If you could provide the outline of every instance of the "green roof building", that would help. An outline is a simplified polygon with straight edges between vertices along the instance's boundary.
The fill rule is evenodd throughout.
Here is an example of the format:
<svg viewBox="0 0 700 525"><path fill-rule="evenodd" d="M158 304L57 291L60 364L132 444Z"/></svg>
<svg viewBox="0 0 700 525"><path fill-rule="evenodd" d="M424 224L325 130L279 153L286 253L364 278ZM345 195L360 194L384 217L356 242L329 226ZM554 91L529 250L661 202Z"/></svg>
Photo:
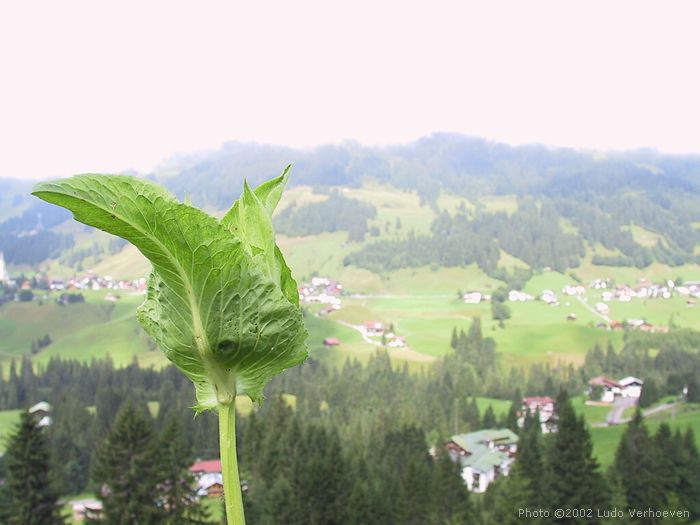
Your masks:
<svg viewBox="0 0 700 525"><path fill-rule="evenodd" d="M462 468L462 476L469 490L475 492L484 492L490 483L502 475L507 475L517 450L518 436L509 429L488 429L470 433L454 435L446 446L453 460L459 462Z"/></svg>

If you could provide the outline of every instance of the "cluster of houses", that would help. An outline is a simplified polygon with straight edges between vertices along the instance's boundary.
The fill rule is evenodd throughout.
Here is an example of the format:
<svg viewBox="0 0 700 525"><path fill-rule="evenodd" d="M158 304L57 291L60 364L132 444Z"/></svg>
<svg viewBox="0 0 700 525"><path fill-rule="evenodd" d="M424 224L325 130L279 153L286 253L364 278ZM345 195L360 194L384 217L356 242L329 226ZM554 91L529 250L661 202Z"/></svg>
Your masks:
<svg viewBox="0 0 700 525"><path fill-rule="evenodd" d="M87 290L109 290L105 300L115 300L118 296L114 295L113 291L122 291L134 293L141 293L145 294L147 289L147 282L146 278L142 278L131 280L120 280L114 279L110 276L97 276L89 272L85 277L75 277L67 280L59 279L52 279L45 276L36 276L37 285L39 289L61 292L65 292ZM30 280L25 278L21 280L11 278L5 274L0 281L11 288L15 288L19 290L28 290L32 289L32 284Z"/></svg>
<svg viewBox="0 0 700 525"><path fill-rule="evenodd" d="M525 292L516 290L511 290L508 295L508 300L512 302L525 302L534 300L533 296Z"/></svg>
<svg viewBox="0 0 700 525"><path fill-rule="evenodd" d="M489 301L492 297L479 291L469 291L462 294L462 298L465 304L478 304L483 301Z"/></svg>
<svg viewBox="0 0 700 525"><path fill-rule="evenodd" d="M670 299L673 295L700 298L700 282L690 282L677 286L673 281L669 280L664 283L653 283L646 279L642 279L636 285L632 286L625 284L620 284L606 290L601 293L602 300L606 302L617 300L621 302L628 302L634 299L640 299L644 300L653 299Z"/></svg>
<svg viewBox="0 0 700 525"><path fill-rule="evenodd" d="M326 305L319 313L319 315L326 315L341 308L342 302L340 297L343 290L343 285L334 280L324 277L313 277L309 283L302 283L298 288L300 302L307 303L316 303Z"/></svg>
<svg viewBox="0 0 700 525"><path fill-rule="evenodd" d="M618 398L639 398L643 387L644 381L638 378L630 376L624 378L616 381L605 376L596 376L589 381L588 395L593 401L597 401L605 403L612 403Z"/></svg>
<svg viewBox="0 0 700 525"><path fill-rule="evenodd" d="M679 296L688 297L688 306L695 306L695 299L700 298L700 281L693 281L678 285L669 280L664 283L653 283L647 279L641 279L636 285L632 286L626 284L612 285L610 281L601 279L596 279L589 284L588 288L582 284L566 284L561 291L562 295L573 297L584 297L588 289L600 291L601 302L596 303L595 310L606 316L609 311L609 307L606 303L616 300L627 303L633 299L669 299L675 295ZM537 299L551 305L558 305L560 300L555 290L547 289L541 292ZM531 301L535 299L532 295L520 290L510 290L507 299L512 302L522 302ZM479 292L468 292L464 297L465 302L477 304L480 300Z"/></svg>
<svg viewBox="0 0 700 525"><path fill-rule="evenodd" d="M55 279L50 280L49 285L49 289L53 291L76 290L92 290L96 291L103 290L118 290L142 293L146 293L147 287L147 281L145 277L132 280L120 280L114 279L110 276L98 276L89 271L84 277L80 278L76 277L67 280Z"/></svg>
<svg viewBox="0 0 700 525"><path fill-rule="evenodd" d="M619 321L602 322L597 324L596 327L600 329L614 331L628 329L651 333L669 333L669 327L662 325L655 325L650 323L643 319L638 319L630 318L621 322Z"/></svg>
<svg viewBox="0 0 700 525"><path fill-rule="evenodd" d="M469 433L455 435L445 444L445 448L452 460L460 465L462 478L469 491L480 493L485 492L490 484L501 476L507 476L514 461L519 439L518 435L506 428L487 429ZM518 424L522 428L526 414L538 414L541 426L543 432L556 432L555 400L548 396L523 397L521 410L517 413L519 417Z"/></svg>

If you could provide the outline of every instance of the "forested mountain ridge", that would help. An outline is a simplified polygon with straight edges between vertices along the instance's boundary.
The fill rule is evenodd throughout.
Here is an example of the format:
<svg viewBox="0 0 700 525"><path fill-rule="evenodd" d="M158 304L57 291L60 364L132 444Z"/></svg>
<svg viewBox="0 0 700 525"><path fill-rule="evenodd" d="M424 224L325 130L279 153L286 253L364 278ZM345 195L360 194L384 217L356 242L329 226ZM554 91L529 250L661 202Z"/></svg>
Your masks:
<svg viewBox="0 0 700 525"><path fill-rule="evenodd" d="M625 190L642 191L652 196L659 191L700 195L700 156L673 156L647 150L602 155L596 152L547 147L538 145L512 146L455 134L436 134L406 145L381 148L365 147L355 143L321 146L306 150L252 144L228 143L216 152L205 155L197 162L189 158L181 171L164 181L178 195L188 194L195 203L221 208L234 198L244 178L255 184L279 170L281 165L293 162L295 171L290 184L344 186L358 186L368 177L401 189L415 189L429 198L442 189L469 198L490 194L500 194L566 196L575 193L609 193Z"/></svg>
<svg viewBox="0 0 700 525"><path fill-rule="evenodd" d="M313 186L314 199L283 206L275 221L278 232L290 236L305 236L345 230L353 246L344 257L345 263L376 272L423 266L459 266L476 262L484 271L499 279L503 277L497 270L502 251L516 257L534 270L550 267L561 271L578 267L587 253L595 265L646 267L654 261L673 266L699 262L700 253L700 156L671 156L647 150L607 154L539 146L510 146L458 135L438 134L407 145L379 148L350 143L303 150L263 145L230 143L215 152L172 159L164 169L147 176L162 183L179 196L210 210L225 210L237 196L244 178L254 185L280 171L285 164L294 163L291 187ZM22 197L18 181L0 180L0 190L7 190L0 229L0 249L11 266L33 267L48 259L61 259L64 267L115 249L92 241L75 242L75 234L60 227L70 216L63 211ZM433 210L425 228L403 227L385 213L388 203L346 197L344 190L365 188L367 181L419 195L419 205ZM510 199L509 205L502 208L487 205L490 198ZM462 201L459 206L445 207L440 195Z"/></svg>

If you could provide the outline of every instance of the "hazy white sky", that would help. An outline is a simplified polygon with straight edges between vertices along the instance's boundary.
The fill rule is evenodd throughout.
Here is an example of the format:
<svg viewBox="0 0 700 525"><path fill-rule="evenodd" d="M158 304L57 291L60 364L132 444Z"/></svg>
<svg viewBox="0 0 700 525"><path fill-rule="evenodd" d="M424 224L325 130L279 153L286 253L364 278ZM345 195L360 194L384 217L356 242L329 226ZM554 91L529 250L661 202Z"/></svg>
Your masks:
<svg viewBox="0 0 700 525"><path fill-rule="evenodd" d="M516 143L530 142L598 148L654 147L671 152L700 152L700 72L698 68L700 4L692 1L459 1L401 2L378 1L192 2L166 1L3 2L0 11L0 176L37 178L91 171L147 170L172 153L215 148L228 139L303 146L354 139L367 144L401 143L437 131L454 131Z"/></svg>

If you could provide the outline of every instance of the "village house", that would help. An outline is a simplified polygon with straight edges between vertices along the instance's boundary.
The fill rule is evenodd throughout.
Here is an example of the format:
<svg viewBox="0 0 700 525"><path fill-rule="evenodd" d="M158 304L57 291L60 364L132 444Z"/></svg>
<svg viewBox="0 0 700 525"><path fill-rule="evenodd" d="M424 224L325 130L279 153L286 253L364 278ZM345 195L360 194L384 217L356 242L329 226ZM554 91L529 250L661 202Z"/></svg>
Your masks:
<svg viewBox="0 0 700 525"><path fill-rule="evenodd" d="M37 426L42 427L47 427L51 425L53 421L51 416L52 406L48 402L42 401L37 403L28 409L28 413L37 421Z"/></svg>
<svg viewBox="0 0 700 525"><path fill-rule="evenodd" d="M212 497L220 498L223 493L223 480L220 460L207 460L195 462L189 469L194 475L197 485L197 494L201 497Z"/></svg>
<svg viewBox="0 0 700 525"><path fill-rule="evenodd" d="M464 303L469 304L479 304L482 300L482 293L477 291L471 291L463 294Z"/></svg>
<svg viewBox="0 0 700 525"><path fill-rule="evenodd" d="M519 415L518 424L521 428L524 423L524 419L528 412L533 415L538 413L542 431L544 433L556 432L556 424L554 416L555 412L555 400L548 396L535 396L531 397L524 397L522 401L522 407Z"/></svg>
<svg viewBox="0 0 700 525"><path fill-rule="evenodd" d="M383 323L376 321L365 321L362 327L367 335L372 336L381 336L384 332L384 327Z"/></svg>
<svg viewBox="0 0 700 525"><path fill-rule="evenodd" d="M618 380L621 390L621 396L631 398L638 398L641 396L641 392L643 385L643 380L630 376Z"/></svg>
<svg viewBox="0 0 700 525"><path fill-rule="evenodd" d="M393 348L402 348L406 346L405 338L402 336L398 336L392 333L388 333L386 337L387 342L387 346Z"/></svg>
<svg viewBox="0 0 700 525"><path fill-rule="evenodd" d="M590 288L597 289L606 289L608 286L608 281L606 280L600 279L596 279L590 283Z"/></svg>
<svg viewBox="0 0 700 525"><path fill-rule="evenodd" d="M340 339L334 338L325 338L323 342L324 345L329 347L336 346L340 345L341 343Z"/></svg>
<svg viewBox="0 0 700 525"><path fill-rule="evenodd" d="M595 308L596 311L601 314L606 315L609 313L609 308L607 304L600 302L602 303L596 303Z"/></svg>
<svg viewBox="0 0 700 525"><path fill-rule="evenodd" d="M584 286L579 284L580 285L567 285L562 288L562 294L570 296L579 296L584 295L586 290Z"/></svg>
<svg viewBox="0 0 700 525"><path fill-rule="evenodd" d="M540 299L547 304L551 305L555 305L558 304L558 299L556 294L551 290L544 290L540 296Z"/></svg>
<svg viewBox="0 0 700 525"><path fill-rule="evenodd" d="M534 298L533 296L524 292L515 290L511 290L508 296L508 300L512 302L524 302L533 300Z"/></svg>
<svg viewBox="0 0 700 525"><path fill-rule="evenodd" d="M197 481L197 497L220 498L223 496L223 478L221 473L211 473L209 474L204 474L199 477Z"/></svg>
<svg viewBox="0 0 700 525"><path fill-rule="evenodd" d="M490 429L464 434L454 435L445 446L452 460L459 463L462 469L462 477L468 489L473 492L482 493L488 488L489 484L502 475L508 475L512 463L517 450L518 436L509 429Z"/></svg>
<svg viewBox="0 0 700 525"><path fill-rule="evenodd" d="M604 376L598 376L591 379L589 383L588 395L593 399L601 401L601 402L610 403L614 402L616 396L621 395L621 387L619 383Z"/></svg>

